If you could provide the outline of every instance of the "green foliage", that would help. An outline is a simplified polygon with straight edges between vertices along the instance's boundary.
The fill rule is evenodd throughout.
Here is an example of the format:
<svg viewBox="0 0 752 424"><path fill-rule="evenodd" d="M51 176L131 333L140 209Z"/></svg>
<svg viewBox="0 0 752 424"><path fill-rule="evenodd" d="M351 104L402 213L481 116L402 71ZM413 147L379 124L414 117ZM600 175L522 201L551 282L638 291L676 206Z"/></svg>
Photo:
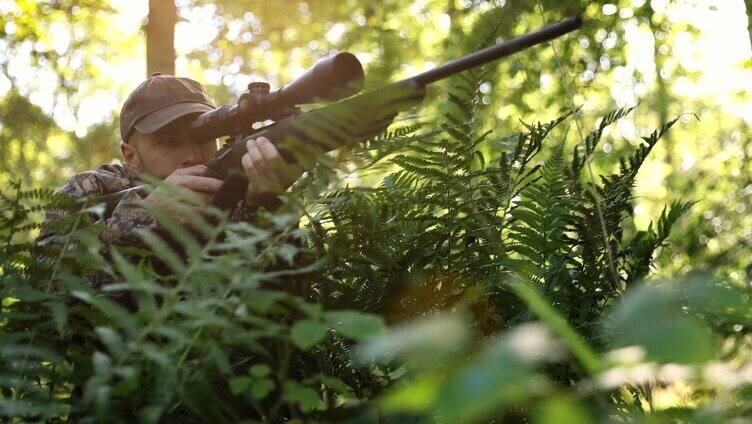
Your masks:
<svg viewBox="0 0 752 424"><path fill-rule="evenodd" d="M2 323L3 348L0 363L4 382L0 408L2 416L46 420L67 416L82 421L144 421L196 419L218 422L235 421L248 414L271 421L321 408L321 393L351 392L350 386L363 387L357 369L347 377L336 371L338 362L327 357L346 347L345 342L380 333L383 325L377 317L366 316L356 311L327 311L280 287L317 268L315 264L289 263L290 242L304 235L294 226L295 216L279 213L267 229L240 224L209 226L200 215L192 217L198 234L188 233L171 223L162 222L172 238L141 234L151 253L170 269L167 275L145 261L144 252L111 250L109 262L99 256L97 232L103 230L91 222L86 205L51 197L51 193L18 191L2 198L15 211L1 221L4 237L23 227L27 213L42 208L54 211L66 207L71 216L55 223L57 231L42 244L14 243L9 239L3 250ZM102 274L116 277L95 291L89 282ZM184 255L176 254L164 240L179 240Z"/></svg>
<svg viewBox="0 0 752 424"><path fill-rule="evenodd" d="M82 421L119 420L235 421L247 417L272 421L300 416L319 421L355 416L395 380L414 379L426 362L409 359L419 351L427 359L443 349L408 349L382 364L381 351L401 348L406 336L372 347L360 365L352 360L356 342L384 335L384 321L394 325L415 317L463 311L473 334L469 339L463 324L437 327L450 345L514 329L460 373L441 378L439 363L427 371L441 422L480 418L514 405L539 388L540 365L554 358L546 354L531 362L508 344L535 328L526 323L538 314L570 348L577 362L550 368L555 381L571 383L602 368L590 344L601 349L606 339L596 337L593 323L637 276L631 269L649 269L652 251L659 247L684 206L679 205L664 213L656 226L627 239L621 222L629 217L632 182L642 160L661 135L657 132L616 171L596 185L580 173L605 127L625 112L610 114L569 164L565 159L565 139L546 143L572 115L544 124L525 125L525 131L505 138L477 130L475 116L482 112L479 99L480 72L459 79L439 126L414 126L377 137L369 144L374 153L354 152L362 163L387 161L398 168L373 189L349 188L320 192L322 185L301 184L302 210L290 201L287 209L261 215L258 224L226 223L221 215L214 216L215 226L188 208L194 231L187 231L154 209L167 234L141 233L146 250L109 247L104 257L94 221L99 209L42 191L11 190L3 193L3 268L2 374L7 376L0 409L4 415L46 420L69 417ZM42 210L61 219L46 223L43 243L12 236L39 226L29 221ZM594 218L601 208L614 263L603 252L603 236ZM384 397L387 412L402 408L401 395ZM611 265L620 277L615 288L607 273ZM431 339L430 332L410 342L417 347ZM525 295L523 289L544 292L544 297ZM455 357L457 350L444 348L443 358ZM296 225L303 213L309 231ZM481 150L494 145L491 156ZM469 380L479 384L468 391Z"/></svg>
<svg viewBox="0 0 752 424"><path fill-rule="evenodd" d="M598 332L610 343L602 351L590 350L586 358L577 352L582 346L571 337L578 338L563 318L549 307L540 308L545 302L541 294L533 289L524 289L520 295L540 317L542 322L516 326L500 336L476 345L463 345L450 356L411 376L389 389L380 403L382 414L388 417L397 417L407 413L434 422L478 421L549 422L594 422L605 419L632 422L718 422L748 417L749 378L745 374L749 358L744 354L743 365L739 363L740 357L727 355L722 346L729 343L740 343L748 349L748 344L741 335L722 339L710 329L714 321L746 322L738 313L750 307L748 289L742 289L703 276L680 282L663 281L640 287L626 294L622 301L609 310ZM587 376L577 381L577 389L572 390L554 379L550 371L573 359L587 370ZM699 297L715 306L734 300L728 307L702 312L693 308ZM448 327L453 320L462 329L462 316L431 318ZM403 332L420 331L431 323L421 322L408 325L396 331ZM443 336L439 333L423 340L423 345L428 347ZM388 333L369 343L380 344L395 337ZM691 386L691 393L685 396L671 391ZM411 352L405 351L405 360L410 364ZM669 404L659 398L674 397ZM593 358L598 367L587 366Z"/></svg>
<svg viewBox="0 0 752 424"><path fill-rule="evenodd" d="M262 76L277 85L335 49L374 54L366 69L371 87L432 61L438 63L499 37L507 38L580 10L587 23L576 39L525 52L487 72L471 73L446 85L448 95L429 93L425 116L441 115L393 129L347 155L347 172L378 182L372 187L345 187L329 180L343 171L321 167L292 194L286 208L253 224L208 224L196 215L193 233L162 217L167 234L141 234L149 251L100 245L99 209L27 187L32 181L53 182L70 171L111 160L117 124L105 121L82 137L61 129L34 97L45 90L19 75L54 75L56 99L73 111L99 86L111 94L119 78L97 64L115 51L109 1L87 1L23 2L0 6L1 85L10 87L0 103L0 181L23 181L0 190L0 415L11 421L175 421L439 421L588 422L594 420L712 422L749 419L749 281L750 140L748 127L716 111L722 107L704 96L671 102L686 84L699 79L683 68L683 58L662 54L694 37L691 25L674 21L673 10L659 10L664 2L614 1L612 14L599 2L514 1L497 8L484 1L369 2L181 2L184 15L200 6L214 14L218 34L208 45L185 55L195 76L211 71L228 77L210 88L220 102L231 102L245 75ZM640 200L657 218L651 225L636 225L636 179L649 154L675 172L652 183L670 194ZM627 108L599 117L591 112L611 104L619 85L627 93L654 80L655 92L645 96L640 118ZM636 28L654 44L654 68L628 63L626 30ZM667 273L691 266L713 268L729 278L698 277L668 282L649 281L657 259ZM630 128L659 127L637 144L610 141L615 126L631 119ZM588 97L587 107L512 134L508 123L551 115ZM669 132L679 107L700 111L701 123ZM42 214L56 215L62 208L70 213L44 226L57 235L35 244ZM679 151L703 156L701 167L679 168ZM71 43L53 44L51 27L59 26L71 34ZM671 249L663 249L676 225L686 225ZM30 67L12 68L28 55ZM616 74L623 64L635 75Z"/></svg>
<svg viewBox="0 0 752 424"><path fill-rule="evenodd" d="M483 69L456 78L438 123L428 122L383 134L352 155L362 166L391 166L392 171L374 188L342 187L331 180L337 172L324 166L299 183L278 211L262 211L256 223L230 223L216 210L198 214L190 198L171 199L189 217L190 231L153 209L165 231L140 233L144 249L102 246L98 235L107 229L95 222L100 209L41 191L10 190L0 197L5 206L0 236L4 237L0 371L3 381L0 415L28 420L213 422L306 420L311 421L397 421L407 418L443 422L546 417L558 410L573 420L590 415L636 413L652 393L643 380L617 374L620 366L606 352L640 345L640 361L711 368L720 340L707 324L707 312L691 300L707 294L725 312L715 327L735 326L746 304L732 301L740 291L730 286L691 289L637 287L650 270L653 257L688 204L676 202L647 231L631 231L634 179L643 161L671 124L652 134L613 171L595 178L589 165L606 128L630 112L620 109L603 117L595 130L579 142L568 140L566 127L578 115L569 113L546 123L523 124L523 131L508 136L481 127ZM34 227L34 211L62 217L48 224L53 232L37 243L15 234ZM701 377L697 383L711 394L721 389ZM622 305L621 294L635 287ZM678 353L668 341L685 349Z"/></svg>
<svg viewBox="0 0 752 424"><path fill-rule="evenodd" d="M542 291L557 310L591 340L597 339L592 325L624 290L647 276L654 252L663 245L671 226L692 204L678 201L665 210L656 224L641 232L630 231L624 222L633 215L633 183L643 161L673 122L643 139L643 144L624 158L616 171L594 180L589 163L605 130L632 110L620 109L604 116L596 128L572 148L566 138L573 114L568 113L548 123L526 124L523 132L504 137L479 129L477 116L482 116L481 85L486 75L480 70L457 79L455 89L449 96L442 120L434 131L428 128L409 137L401 152L393 152L388 161L399 170L386 176L377 188L348 188L336 191L311 208L309 228L318 253L330 258L317 290L323 294L322 301L334 307L356 304L361 309L386 315L390 322L458 307L471 309L482 332L491 333L510 325L530 320L529 308L518 300L505 283L511 276Z"/></svg>
<svg viewBox="0 0 752 424"><path fill-rule="evenodd" d="M109 96L122 84L120 75L111 75L110 66L122 51L116 32L106 28L112 24L115 10L108 0L80 0L42 1L31 0L4 3L0 8L0 43L4 52L0 57L0 143L4 147L0 161L0 183L5 184L14 181L21 181L26 185L58 186L79 167L92 167L112 159L116 151L117 132L112 111L98 109L104 116L92 117L91 102L102 101L102 94L106 92Z"/></svg>

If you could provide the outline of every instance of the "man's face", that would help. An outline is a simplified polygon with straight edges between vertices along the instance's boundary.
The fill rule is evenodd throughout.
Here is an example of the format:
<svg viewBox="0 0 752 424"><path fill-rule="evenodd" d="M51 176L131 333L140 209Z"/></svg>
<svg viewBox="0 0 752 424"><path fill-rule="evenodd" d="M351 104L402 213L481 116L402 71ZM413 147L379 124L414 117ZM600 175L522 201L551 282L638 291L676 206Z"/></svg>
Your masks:
<svg viewBox="0 0 752 424"><path fill-rule="evenodd" d="M217 142L196 143L189 136L187 130L193 116L187 116L179 119L151 134L144 134L136 131L130 136L129 143L121 143L121 150L126 164L140 175L147 174L162 180L176 170L200 164L206 164L217 152Z"/></svg>

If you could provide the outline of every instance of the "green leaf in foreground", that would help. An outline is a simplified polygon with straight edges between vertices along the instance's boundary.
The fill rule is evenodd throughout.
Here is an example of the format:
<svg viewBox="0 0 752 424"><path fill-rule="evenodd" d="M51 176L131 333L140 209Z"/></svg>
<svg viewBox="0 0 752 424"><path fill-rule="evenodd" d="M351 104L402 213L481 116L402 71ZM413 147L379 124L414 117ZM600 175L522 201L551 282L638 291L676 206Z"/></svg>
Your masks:
<svg viewBox="0 0 752 424"><path fill-rule="evenodd" d="M304 411L310 411L319 405L320 401L317 393L313 390L311 388L305 387L294 381L285 381L284 390L286 396L289 401L299 404L300 408Z"/></svg>
<svg viewBox="0 0 752 424"><path fill-rule="evenodd" d="M624 347L638 345L644 349L648 358L655 361L666 363L672 362L681 363L699 363L712 359L715 354L715 341L711 332L699 319L685 312L679 297L679 291L663 284L639 287L628 294L624 301L618 304L614 310L607 325L608 333L615 347Z"/></svg>
<svg viewBox="0 0 752 424"><path fill-rule="evenodd" d="M510 286L518 296L525 301L530 309L557 334L570 350L577 359L583 368L590 374L594 374L602 367L598 356L585 342L582 338L560 314L554 310L538 292L531 287L521 284L514 284Z"/></svg>
<svg viewBox="0 0 752 424"><path fill-rule="evenodd" d="M296 323L291 329L290 336L293 342L299 347L303 349L307 349L317 344L325 337L329 327L325 324L321 322L309 320L304 320Z"/></svg>
<svg viewBox="0 0 752 424"><path fill-rule="evenodd" d="M276 385L273 380L265 378L254 382L251 387L251 395L254 400L260 400L265 398L271 391L275 389Z"/></svg>
<svg viewBox="0 0 752 424"><path fill-rule="evenodd" d="M555 423L562 424L584 424L591 423L592 419L585 410L571 399L564 397L556 397L546 401L535 414L536 419L535 422L539 424Z"/></svg>
<svg viewBox="0 0 752 424"><path fill-rule="evenodd" d="M337 331L343 335L358 340L368 338L381 333L385 331L386 327L382 318L377 316L354 311L334 311L330 312L326 312L324 316L327 322Z"/></svg>

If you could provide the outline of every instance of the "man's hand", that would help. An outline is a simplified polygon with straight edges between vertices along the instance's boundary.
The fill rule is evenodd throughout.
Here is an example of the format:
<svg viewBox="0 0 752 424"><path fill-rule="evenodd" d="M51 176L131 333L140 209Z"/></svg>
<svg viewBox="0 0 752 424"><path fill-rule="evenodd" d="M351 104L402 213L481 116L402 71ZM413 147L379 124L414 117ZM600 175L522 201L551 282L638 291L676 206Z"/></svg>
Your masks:
<svg viewBox="0 0 752 424"><path fill-rule="evenodd" d="M302 175L303 170L297 166L289 164L283 159L274 145L264 137L247 140L247 152L242 158L242 164L249 180L249 187L245 199L251 199L256 195L272 193L279 193L289 188L296 179Z"/></svg>
<svg viewBox="0 0 752 424"><path fill-rule="evenodd" d="M150 194L144 200L145 203L150 204L157 207L180 222L185 222L186 220L179 212L177 208L171 207L171 203L175 201L174 195L171 195L170 190L165 187L165 184L181 187L190 191L197 195L206 203L210 203L214 195L222 184L221 180L213 178L200 176L207 168L202 165L195 165L190 167L178 169L173 172Z"/></svg>

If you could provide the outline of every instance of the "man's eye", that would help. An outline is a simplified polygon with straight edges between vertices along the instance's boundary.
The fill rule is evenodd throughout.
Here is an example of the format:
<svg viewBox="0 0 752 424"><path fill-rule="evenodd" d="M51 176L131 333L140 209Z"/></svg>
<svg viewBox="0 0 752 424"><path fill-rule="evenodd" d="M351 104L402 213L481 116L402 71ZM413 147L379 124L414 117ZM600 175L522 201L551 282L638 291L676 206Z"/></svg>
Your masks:
<svg viewBox="0 0 752 424"><path fill-rule="evenodd" d="M175 139L171 138L161 138L156 141L156 144L159 145L169 146L175 144Z"/></svg>

